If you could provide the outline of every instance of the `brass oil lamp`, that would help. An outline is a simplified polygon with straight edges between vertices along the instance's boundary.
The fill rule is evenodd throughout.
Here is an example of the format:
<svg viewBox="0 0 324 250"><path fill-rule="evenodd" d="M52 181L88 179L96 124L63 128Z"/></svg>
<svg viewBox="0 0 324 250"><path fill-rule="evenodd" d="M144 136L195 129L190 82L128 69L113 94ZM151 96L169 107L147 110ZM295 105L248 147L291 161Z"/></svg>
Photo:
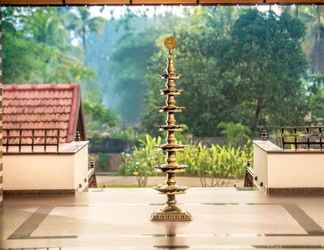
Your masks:
<svg viewBox="0 0 324 250"><path fill-rule="evenodd" d="M157 167L161 171L166 174L167 178L166 183L155 188L159 192L167 196L166 206L159 211L153 213L151 217L152 221L191 221L192 219L191 214L186 211L182 211L176 204L175 195L184 193L187 188L183 186L176 185L175 174L179 172L184 172L185 166L177 163L176 156L177 151L184 149L184 145L177 144L175 133L176 132L182 131L183 125L176 125L175 113L183 111L183 107L178 107L176 103L176 96L180 95L181 91L176 88L176 81L181 77L175 73L175 69L173 55L174 50L176 47L176 41L174 37L169 37L165 39L164 44L168 51L168 55L166 73L161 77L166 80L165 87L161 92L162 95L166 96L165 106L162 107L160 111L167 114L166 124L159 127L161 130L165 130L167 134L166 139L166 143L159 147L166 153L166 163Z"/></svg>

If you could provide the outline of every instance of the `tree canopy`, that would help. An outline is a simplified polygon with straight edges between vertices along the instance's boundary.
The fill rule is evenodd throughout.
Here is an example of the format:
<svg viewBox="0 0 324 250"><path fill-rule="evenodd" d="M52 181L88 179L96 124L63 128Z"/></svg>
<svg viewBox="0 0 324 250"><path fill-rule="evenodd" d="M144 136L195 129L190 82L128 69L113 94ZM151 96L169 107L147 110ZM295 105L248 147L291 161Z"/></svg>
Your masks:
<svg viewBox="0 0 324 250"><path fill-rule="evenodd" d="M229 127L238 128L247 127L246 131L254 132L257 125L295 125L305 123L304 116L311 114L313 123L321 122L324 115L324 109L321 104L324 99L324 58L323 6L281 6L275 11L251 7L238 8L234 7L196 7L185 7L180 11L176 6L160 13L157 6L137 11L128 7L122 15L108 19L93 15L90 8L85 7L27 8L10 7L2 8L4 39L3 81L7 84L14 83L42 83L75 82L81 84L90 130L103 132L111 126L120 124L139 127L142 131L157 135L157 125L162 123L163 117L158 111L164 100L159 94L164 83L159 77L165 67L166 53L162 45L163 38L169 35L175 35L178 42L176 53L176 68L182 77L178 82L179 88L184 89L184 94L179 97L179 104L186 107L185 112L179 115L179 122L187 124L188 132L196 136L215 136L222 135L222 130Z"/></svg>
<svg viewBox="0 0 324 250"><path fill-rule="evenodd" d="M84 96L87 99L85 105L85 110L90 131L94 128L96 130L103 127L106 127L101 124L115 126L117 119L111 110L110 110L102 104L101 92L97 85L93 84L90 88L88 83L92 82L96 75L95 71L86 65L84 61L85 47L84 41L90 32L98 32L100 27L105 25L106 19L90 17L90 13L88 9L83 7L75 8L18 8L8 7L1 9L3 21L1 23L4 35L3 42L3 83L8 84L14 83L18 84L29 83L67 83L71 82L81 84ZM74 40L80 40L82 44L75 44ZM100 111L101 115L96 114ZM96 125L99 122L101 126Z"/></svg>
<svg viewBox="0 0 324 250"><path fill-rule="evenodd" d="M222 122L235 122L242 123L253 129L262 124L273 125L285 125L302 123L305 115L308 110L305 97L306 89L303 79L306 73L307 67L306 59L302 49L302 43L305 33L305 29L302 22L286 13L278 15L273 12L263 13L255 9L246 10L234 22L236 14L220 11L216 9L202 9L192 14L190 20L184 24L180 23L175 29L175 34L178 40L177 57L176 63L178 71L183 74L183 78L179 81L179 87L185 90L184 95L179 98L179 102L186 107L186 111L180 120L189 126L189 131L198 136L209 136L219 134L218 124ZM151 66L146 75L151 87L155 91L150 91L147 98L147 113L144 117L149 130L154 131L152 125L159 121L156 115L157 106L163 103L159 99L157 90L162 84L154 75L165 64L165 53L158 52L151 57ZM225 26L223 19L233 20Z"/></svg>

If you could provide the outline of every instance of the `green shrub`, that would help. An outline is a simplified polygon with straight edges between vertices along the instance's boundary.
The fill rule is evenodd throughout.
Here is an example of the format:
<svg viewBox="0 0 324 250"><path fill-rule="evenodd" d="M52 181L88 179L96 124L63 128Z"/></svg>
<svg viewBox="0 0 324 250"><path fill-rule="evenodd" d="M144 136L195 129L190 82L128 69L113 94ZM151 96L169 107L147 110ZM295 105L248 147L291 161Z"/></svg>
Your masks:
<svg viewBox="0 0 324 250"><path fill-rule="evenodd" d="M251 158L251 151L249 145L242 148L229 146L212 145L211 147L207 147L200 144L196 145L191 145L187 147L184 151L178 154L178 161L188 166L186 172L191 175L195 175L200 177L201 185L204 186L214 186L216 178L242 178L245 172L245 168L248 162ZM210 179L210 183L206 182Z"/></svg>
<svg viewBox="0 0 324 250"><path fill-rule="evenodd" d="M251 148L250 143L243 147L238 147L214 145L207 147L199 144L197 145L189 145L182 151L178 152L177 157L179 163L187 165L186 173L190 175L199 176L201 181L202 186L214 186L216 178L242 178L245 172L245 168L248 162L251 158ZM162 151L157 149L161 142L161 137L154 138L147 135L144 141L142 141L142 147L137 148L130 154L123 154L123 162L120 173L123 175L133 175L138 177L138 186L146 186L148 176L156 175L155 174L154 168L158 165L163 163L165 158Z"/></svg>
<svg viewBox="0 0 324 250"><path fill-rule="evenodd" d="M137 177L138 185L140 187L145 187L147 184L148 175L149 176L155 175L155 167L163 162L164 157L162 151L158 149L158 145L162 144L161 143L161 138L159 137L155 138L148 135L146 135L144 140L139 140L143 147L136 147L132 153L133 154L122 154L123 163L120 169L120 173L123 175L129 175L127 176L133 175Z"/></svg>
<svg viewBox="0 0 324 250"><path fill-rule="evenodd" d="M138 140L140 135L132 128L130 126L129 128L123 129L120 128L115 130L112 130L111 135L110 137L116 139L120 139L128 141L136 141Z"/></svg>
<svg viewBox="0 0 324 250"><path fill-rule="evenodd" d="M240 123L228 122L220 122L217 127L221 129L222 129L222 134L224 135L226 142L228 145L236 147L241 146L247 144L250 139L250 135L251 133L250 129L246 126Z"/></svg>

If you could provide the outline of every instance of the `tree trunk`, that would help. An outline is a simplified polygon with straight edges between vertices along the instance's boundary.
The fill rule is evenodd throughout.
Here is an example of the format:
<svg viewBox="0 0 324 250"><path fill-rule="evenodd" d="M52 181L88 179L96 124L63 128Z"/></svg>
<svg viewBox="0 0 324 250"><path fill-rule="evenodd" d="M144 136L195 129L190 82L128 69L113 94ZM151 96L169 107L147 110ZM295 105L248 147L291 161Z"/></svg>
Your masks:
<svg viewBox="0 0 324 250"><path fill-rule="evenodd" d="M204 187L203 183L203 179L201 175L199 175L201 186Z"/></svg>
<svg viewBox="0 0 324 250"><path fill-rule="evenodd" d="M139 176L137 176L138 187L141 187L141 177Z"/></svg>
<svg viewBox="0 0 324 250"><path fill-rule="evenodd" d="M252 131L256 131L259 121L259 119L262 107L262 100L261 98L257 98L256 102L256 106L254 118L252 125Z"/></svg>
<svg viewBox="0 0 324 250"><path fill-rule="evenodd" d="M214 187L215 185L215 176L213 176L215 175L211 176L211 187Z"/></svg>
<svg viewBox="0 0 324 250"><path fill-rule="evenodd" d="M148 176L144 176L143 183L143 187L146 187L147 185L148 180Z"/></svg>
<svg viewBox="0 0 324 250"><path fill-rule="evenodd" d="M81 34L82 38L82 45L84 53L84 58L86 63L86 54L87 50L86 41L86 28L83 24L82 29L82 36Z"/></svg>
<svg viewBox="0 0 324 250"><path fill-rule="evenodd" d="M298 18L299 16L299 7L297 4L295 7L295 17Z"/></svg>

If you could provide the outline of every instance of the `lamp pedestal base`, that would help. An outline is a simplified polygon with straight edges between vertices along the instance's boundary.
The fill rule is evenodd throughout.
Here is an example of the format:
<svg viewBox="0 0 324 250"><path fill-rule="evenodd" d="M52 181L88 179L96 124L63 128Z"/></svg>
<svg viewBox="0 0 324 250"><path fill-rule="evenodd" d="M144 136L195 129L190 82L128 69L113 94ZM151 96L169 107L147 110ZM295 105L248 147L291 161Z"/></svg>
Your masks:
<svg viewBox="0 0 324 250"><path fill-rule="evenodd" d="M167 208L163 209L161 211L155 212L151 215L151 221L161 221L176 222L180 222L191 221L192 219L192 217L190 213L186 211L182 211L181 209L177 208L173 210L168 209L170 208Z"/></svg>

